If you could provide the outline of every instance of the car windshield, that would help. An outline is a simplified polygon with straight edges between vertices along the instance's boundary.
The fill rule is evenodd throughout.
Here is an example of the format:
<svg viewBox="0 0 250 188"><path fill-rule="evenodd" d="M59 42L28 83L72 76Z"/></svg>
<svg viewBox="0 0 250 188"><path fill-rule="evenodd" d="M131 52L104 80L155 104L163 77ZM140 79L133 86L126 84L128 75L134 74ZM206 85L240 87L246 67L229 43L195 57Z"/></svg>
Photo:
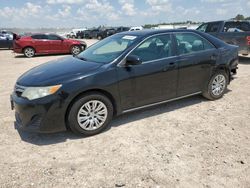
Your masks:
<svg viewBox="0 0 250 188"><path fill-rule="evenodd" d="M91 46L77 56L76 57L83 60L96 62L101 63L107 63L111 62L117 58L118 57L137 40L138 37L133 35L125 35L117 34L107 38Z"/></svg>

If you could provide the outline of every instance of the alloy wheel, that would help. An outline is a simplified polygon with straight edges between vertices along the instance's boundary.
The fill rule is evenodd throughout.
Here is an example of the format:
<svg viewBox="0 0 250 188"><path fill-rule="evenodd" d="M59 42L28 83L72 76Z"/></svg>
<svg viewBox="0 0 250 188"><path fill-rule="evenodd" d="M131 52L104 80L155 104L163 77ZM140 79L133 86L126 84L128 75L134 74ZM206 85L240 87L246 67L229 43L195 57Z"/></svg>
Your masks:
<svg viewBox="0 0 250 188"><path fill-rule="evenodd" d="M89 131L95 130L101 127L105 122L108 116L108 110L106 105L102 102L98 100L92 100L87 102L79 109L78 113L77 118L78 123L82 129Z"/></svg>
<svg viewBox="0 0 250 188"><path fill-rule="evenodd" d="M220 74L218 75L217 75L214 79L212 83L212 93L214 96L218 96L222 94L224 92L226 85L226 79L224 75Z"/></svg>
<svg viewBox="0 0 250 188"><path fill-rule="evenodd" d="M76 46L73 46L72 49L72 54L76 55L80 53L81 51L80 47Z"/></svg>
<svg viewBox="0 0 250 188"><path fill-rule="evenodd" d="M36 54L35 53L34 49L30 48L26 48L24 51L25 56L28 57L32 57Z"/></svg>

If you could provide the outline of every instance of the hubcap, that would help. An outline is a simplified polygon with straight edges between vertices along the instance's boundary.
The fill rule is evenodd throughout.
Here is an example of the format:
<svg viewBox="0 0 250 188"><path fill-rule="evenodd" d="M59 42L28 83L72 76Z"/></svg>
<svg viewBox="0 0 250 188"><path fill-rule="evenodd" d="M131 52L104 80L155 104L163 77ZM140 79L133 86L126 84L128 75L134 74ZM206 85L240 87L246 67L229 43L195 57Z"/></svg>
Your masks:
<svg viewBox="0 0 250 188"><path fill-rule="evenodd" d="M25 49L25 54L27 57L31 57L34 56L34 50L30 48L26 48L28 49Z"/></svg>
<svg viewBox="0 0 250 188"><path fill-rule="evenodd" d="M100 128L105 122L107 118L108 112L106 105L102 102L98 100L93 100L86 102L80 109L78 113L77 118L79 124L82 129L90 131L93 130Z"/></svg>
<svg viewBox="0 0 250 188"><path fill-rule="evenodd" d="M72 49L72 53L77 55L78 54L80 53L80 48L76 46L75 45Z"/></svg>
<svg viewBox="0 0 250 188"><path fill-rule="evenodd" d="M217 75L214 79L212 83L212 94L216 96L218 96L222 94L225 88L226 84L226 80L225 76L220 74L221 75Z"/></svg>

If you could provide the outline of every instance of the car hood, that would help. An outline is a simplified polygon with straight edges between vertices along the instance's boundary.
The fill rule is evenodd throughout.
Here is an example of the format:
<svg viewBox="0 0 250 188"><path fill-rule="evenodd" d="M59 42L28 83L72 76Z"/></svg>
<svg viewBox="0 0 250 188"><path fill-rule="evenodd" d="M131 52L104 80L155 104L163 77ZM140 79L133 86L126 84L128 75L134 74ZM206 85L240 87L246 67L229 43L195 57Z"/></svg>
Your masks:
<svg viewBox="0 0 250 188"><path fill-rule="evenodd" d="M19 85L26 86L48 86L52 85L61 84L73 79L84 76L84 75L88 75L92 73L98 69L99 67L103 65L104 64L99 63L84 61L79 59L75 57L70 56L70 57L63 58L46 63L36 67L23 74L17 81L18 86Z"/></svg>

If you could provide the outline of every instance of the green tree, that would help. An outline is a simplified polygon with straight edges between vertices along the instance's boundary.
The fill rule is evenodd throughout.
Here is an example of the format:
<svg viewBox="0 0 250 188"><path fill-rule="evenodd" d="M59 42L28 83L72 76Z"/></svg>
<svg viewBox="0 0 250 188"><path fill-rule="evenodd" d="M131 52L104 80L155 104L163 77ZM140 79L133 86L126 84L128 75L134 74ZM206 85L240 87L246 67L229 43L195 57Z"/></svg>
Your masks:
<svg viewBox="0 0 250 188"><path fill-rule="evenodd" d="M236 20L244 20L245 18L243 15L239 14L233 19Z"/></svg>

